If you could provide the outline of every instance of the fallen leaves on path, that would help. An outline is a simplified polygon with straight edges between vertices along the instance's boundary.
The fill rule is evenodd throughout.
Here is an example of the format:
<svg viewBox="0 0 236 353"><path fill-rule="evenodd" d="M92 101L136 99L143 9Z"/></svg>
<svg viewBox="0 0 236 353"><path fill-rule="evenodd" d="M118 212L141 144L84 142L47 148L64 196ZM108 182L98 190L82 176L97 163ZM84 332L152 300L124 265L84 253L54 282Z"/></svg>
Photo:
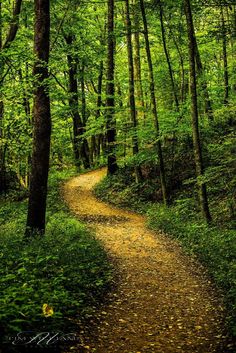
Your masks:
<svg viewBox="0 0 236 353"><path fill-rule="evenodd" d="M70 208L81 220L85 221L95 229L97 238L101 240L105 248L118 267L119 281L118 285L107 304L102 307L96 318L92 318L90 328L81 333L81 345L73 348L73 352L102 353L204 353L223 352L222 348L224 344L223 324L224 310L220 296L214 289L203 268L195 260L184 255L179 245L174 241L162 234L157 234L145 228L145 217L126 211L120 210L99 201L93 196L92 189L105 175L105 168L84 174L70 180L64 187L64 197Z"/></svg>

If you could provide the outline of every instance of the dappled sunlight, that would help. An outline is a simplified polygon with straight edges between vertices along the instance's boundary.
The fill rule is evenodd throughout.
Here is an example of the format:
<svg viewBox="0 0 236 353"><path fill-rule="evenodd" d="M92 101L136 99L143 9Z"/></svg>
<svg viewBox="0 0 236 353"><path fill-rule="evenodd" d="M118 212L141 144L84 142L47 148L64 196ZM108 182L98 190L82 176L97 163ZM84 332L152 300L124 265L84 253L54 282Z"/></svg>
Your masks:
<svg viewBox="0 0 236 353"><path fill-rule="evenodd" d="M157 234L147 229L145 225L145 218L139 215L113 207L95 199L91 189L105 176L105 168L71 179L64 187L64 196L70 208L81 219L96 231L96 237L101 240L105 248L117 267L118 286L111 295L110 299L99 311L92 327L81 336L82 345L73 347L72 351L79 352L82 348L87 352L107 353L154 352L207 353L216 352L224 342L224 311L222 299L213 287L204 270L195 260L184 255L180 247L177 243L161 233Z"/></svg>

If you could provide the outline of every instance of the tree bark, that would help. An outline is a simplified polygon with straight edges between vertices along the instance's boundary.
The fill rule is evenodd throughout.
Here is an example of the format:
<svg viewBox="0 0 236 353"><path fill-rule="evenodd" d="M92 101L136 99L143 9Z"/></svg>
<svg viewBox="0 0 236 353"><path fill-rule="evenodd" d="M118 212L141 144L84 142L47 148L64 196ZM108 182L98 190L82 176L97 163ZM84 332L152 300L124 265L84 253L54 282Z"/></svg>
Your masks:
<svg viewBox="0 0 236 353"><path fill-rule="evenodd" d="M14 5L13 12L12 20L11 21L9 30L5 41L2 47L3 50L9 47L10 45L14 40L16 36L19 26L19 17L21 9L22 0L16 0Z"/></svg>
<svg viewBox="0 0 236 353"><path fill-rule="evenodd" d="M78 83L77 79L78 71L78 58L71 54L70 49L67 55L68 68L69 80L68 94L69 92L69 104L72 116L73 122L73 148L74 154L75 164L79 169L82 161L85 169L89 167L88 159L89 159L86 153L86 148L85 143L83 138L84 128L83 123L81 117L79 113L78 104ZM64 35L65 40L69 48L73 49L72 48L74 40L74 35Z"/></svg>
<svg viewBox="0 0 236 353"><path fill-rule="evenodd" d="M194 39L195 53L195 57L198 75L199 75L201 81L201 85L204 97L204 102L205 106L204 109L209 121L212 121L213 119L213 113L212 104L209 95L208 89L208 85L206 80L204 76L204 70L197 42L195 32L194 30Z"/></svg>
<svg viewBox="0 0 236 353"><path fill-rule="evenodd" d="M85 69L84 64L83 62L81 68L80 73L81 93L82 112L81 110L82 115L83 133L86 131L87 116L86 99L85 88L84 71ZM85 169L89 169L90 167L90 163L89 146L87 138L83 137L82 138L82 148L81 155L82 153L84 167Z"/></svg>
<svg viewBox="0 0 236 353"><path fill-rule="evenodd" d="M158 117L157 106L155 94L155 88L152 59L150 47L149 40L148 28L145 8L143 0L140 0L140 5L142 16L144 28L144 34L146 51L149 70L150 90L151 99L152 105L152 114L153 114L156 133L156 141L155 145L156 147L159 160L160 174L160 180L161 184L162 196L164 204L168 204L169 200L169 196L167 190L166 178L165 171L163 156L161 143L160 138L160 133Z"/></svg>
<svg viewBox="0 0 236 353"><path fill-rule="evenodd" d="M145 107L143 89L142 82L141 67L140 46L140 14L138 5L139 5L137 1L135 0L133 17L134 29L134 71L135 89L137 98L136 103L137 108L138 108L136 112L138 121L139 116L141 116L145 122L146 117L145 112Z"/></svg>
<svg viewBox="0 0 236 353"><path fill-rule="evenodd" d="M222 37L222 42L223 60L224 78L224 101L223 99L224 105L227 105L229 100L229 81L228 62L227 49L227 45L226 28L225 23L224 10L222 5L220 8L221 13Z"/></svg>
<svg viewBox="0 0 236 353"><path fill-rule="evenodd" d="M135 97L134 74L133 52L132 41L132 34L130 14L130 9L129 0L125 0L125 5L126 27L127 49L128 58L129 80L129 98L130 114L133 127L132 138L132 147L134 156L138 154L139 150L138 140L137 127L137 121L136 106ZM135 165L135 174L136 182L139 183L142 181L142 172L140 166Z"/></svg>
<svg viewBox="0 0 236 353"><path fill-rule="evenodd" d="M102 102L102 86L103 82L104 64L102 59L100 63L100 64L98 80L97 85L97 101L96 105L97 107L95 115L96 120L98 120L100 116L101 112ZM100 158L101 148L103 137L104 139L103 133L99 133L96 139L96 136L92 136L92 142L94 146L94 156L97 160L98 159Z"/></svg>
<svg viewBox="0 0 236 353"><path fill-rule="evenodd" d="M161 31L162 35L163 47L167 63L170 77L171 82L172 92L175 104L176 111L179 112L179 103L178 96L176 90L175 82L173 72L169 54L166 42L165 27L164 28L163 14L163 10L161 2L160 4L160 15Z"/></svg>
<svg viewBox="0 0 236 353"><path fill-rule="evenodd" d="M195 162L196 174L198 179L197 183L198 189L199 201L202 214L206 221L209 222L211 221L211 217L209 209L208 202L206 184L200 180L204 174L203 162L202 157L201 142L199 129L198 114L197 84L196 83L195 50L194 28L191 7L190 0L184 0L184 8L186 17L188 37L189 55L190 82L191 103L192 113L192 121L193 141Z"/></svg>
<svg viewBox="0 0 236 353"><path fill-rule="evenodd" d="M108 175L113 175L118 169L116 154L116 149L115 145L116 141L116 134L115 111L115 100L114 96L115 92L114 77L115 66L114 59L115 45L114 22L114 0L108 0L108 21L107 26L108 30L107 47L107 71L106 100L106 119L107 139L107 143L108 161L107 159L108 167Z"/></svg>
<svg viewBox="0 0 236 353"><path fill-rule="evenodd" d="M26 229L26 236L30 236L36 233L44 234L45 230L46 203L47 195L47 187L49 167L50 147L51 125L50 103L48 81L49 76L48 69L50 38L50 0L35 0L34 52L36 59L34 64L33 73L35 80L34 102L33 111L33 142L32 165L30 180L30 185L27 222Z"/></svg>
<svg viewBox="0 0 236 353"><path fill-rule="evenodd" d="M0 0L0 87L3 85L4 63L1 53L4 50L10 47L11 44L14 40L16 36L19 26L19 17L21 9L22 0L16 0L14 4L12 18L6 39L3 44L2 31L2 1ZM6 183L5 179L6 175L5 156L5 147L0 142L0 192L4 191L6 187ZM0 92L0 141L3 137L3 129L4 107L4 103L2 98L2 94Z"/></svg>

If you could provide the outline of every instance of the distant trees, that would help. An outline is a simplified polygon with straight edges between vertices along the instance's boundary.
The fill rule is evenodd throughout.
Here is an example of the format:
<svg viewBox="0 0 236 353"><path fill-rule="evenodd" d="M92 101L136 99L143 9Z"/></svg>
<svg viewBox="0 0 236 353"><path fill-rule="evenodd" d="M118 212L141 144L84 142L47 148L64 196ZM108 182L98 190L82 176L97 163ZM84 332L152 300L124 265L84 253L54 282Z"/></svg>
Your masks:
<svg viewBox="0 0 236 353"><path fill-rule="evenodd" d="M78 104L78 73L79 75L78 68L79 63L77 54L73 55L75 38L72 34L64 35L68 47L68 52L67 56L68 66L69 88L68 90L69 96L69 104L71 111L73 122L73 146L75 162L76 166L79 168L82 162L85 169L90 167L89 153L87 141L83 136L85 130L84 126L84 122L80 114Z"/></svg>

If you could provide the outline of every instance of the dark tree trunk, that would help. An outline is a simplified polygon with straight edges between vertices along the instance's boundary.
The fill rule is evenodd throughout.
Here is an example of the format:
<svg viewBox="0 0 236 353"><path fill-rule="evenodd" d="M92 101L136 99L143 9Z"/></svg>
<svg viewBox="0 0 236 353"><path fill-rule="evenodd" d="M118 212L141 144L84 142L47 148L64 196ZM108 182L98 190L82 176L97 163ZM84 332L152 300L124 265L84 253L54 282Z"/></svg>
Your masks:
<svg viewBox="0 0 236 353"><path fill-rule="evenodd" d="M195 34L195 30L194 33L194 37L195 55L197 70L198 74L200 78L202 91L203 92L204 100L205 107L204 108L206 114L210 122L211 121L213 120L213 113L212 104L209 95L208 89L208 85L206 80L204 76L204 70L200 54L198 47L198 45Z"/></svg>
<svg viewBox="0 0 236 353"><path fill-rule="evenodd" d="M5 49L9 47L14 40L16 36L19 26L19 17L21 9L22 0L16 0L14 4L13 14L8 33L5 41L2 47L2 49Z"/></svg>
<svg viewBox="0 0 236 353"><path fill-rule="evenodd" d="M185 75L184 60L183 55L180 48L175 36L173 32L171 27L169 26L168 26L171 35L175 46L179 56L180 65L181 69L181 87L180 91L181 103L183 104L185 100L188 89L186 89Z"/></svg>
<svg viewBox="0 0 236 353"><path fill-rule="evenodd" d="M106 100L106 120L107 136L108 168L108 175L114 174L118 169L116 154L116 145L115 147L116 139L116 134L115 111L115 100L114 96L115 92L114 77L115 64L114 63L115 41L114 26L114 0L108 0L108 20L107 27L108 31L107 48L107 71Z"/></svg>
<svg viewBox="0 0 236 353"><path fill-rule="evenodd" d="M135 1L134 8L133 18L134 26L134 79L136 83L135 88L137 98L136 103L136 105L138 109L136 113L137 113L137 121L140 115L144 120L144 123L146 118L145 113L145 107L143 90L142 81L141 68L140 47L140 12L139 3Z"/></svg>
<svg viewBox="0 0 236 353"><path fill-rule="evenodd" d="M137 155L139 151L138 139L137 130L137 121L136 108L135 99L134 76L134 71L133 56L132 39L131 22L130 15L129 0L125 0L126 25L126 29L127 33L126 32L127 42L128 63L129 73L129 96L130 114L132 122L133 127L132 140L133 155ZM135 172L136 182L138 183L142 181L142 174L140 166L135 166Z"/></svg>
<svg viewBox="0 0 236 353"><path fill-rule="evenodd" d="M28 89L28 82L29 84L28 77L28 65L26 62L26 79L24 83L24 81L21 68L19 71L19 79L22 85L23 89L23 104L25 112L25 115L28 121L29 126L33 125L32 124L31 119L31 113L30 102L29 97L27 93L27 89L25 89L25 82ZM28 188L29 184L30 171L31 159L31 154L29 153L27 157L26 164L25 174L24 183L26 188Z"/></svg>
<svg viewBox="0 0 236 353"><path fill-rule="evenodd" d="M100 64L98 80L97 87L97 107L95 116L96 120L99 119L101 113L102 101L102 89L103 79L104 65L102 60L100 63ZM92 143L94 146L94 157L97 159L101 158L100 157L101 150L102 140L104 137L102 133L99 133L97 137L96 136L92 136Z"/></svg>
<svg viewBox="0 0 236 353"><path fill-rule="evenodd" d="M86 148L85 143L83 139L84 128L83 124L78 108L78 83L77 79L78 71L78 58L71 54L74 40L73 35L64 36L66 42L70 49L67 55L68 68L69 80L69 86L68 90L69 96L69 104L72 116L73 122L73 146L75 162L76 165L79 169L82 161L85 169L88 168L89 163L87 163L88 157L86 154Z"/></svg>
<svg viewBox="0 0 236 353"><path fill-rule="evenodd" d="M48 71L49 50L50 40L50 0L35 0L34 52L36 59L33 70L33 74L36 80L35 84L33 114L33 142L32 165L30 180L30 188L28 208L28 214L26 230L26 237L36 233L44 234L45 230L46 203L47 193L47 187L49 166L50 148L51 124L49 89L47 81L49 76Z"/></svg>
<svg viewBox="0 0 236 353"><path fill-rule="evenodd" d="M170 78L171 82L172 92L174 99L176 111L179 112L179 102L175 84L175 82L172 67L170 57L167 46L166 39L164 23L163 18L163 10L161 2L160 5L160 19L162 36L163 46L164 51L168 67Z"/></svg>
<svg viewBox="0 0 236 353"><path fill-rule="evenodd" d="M222 5L220 10L221 12L221 16L222 32L221 30L222 36L222 42L223 60L224 78L224 104L226 105L228 104L229 96L229 78L228 65L227 46L226 27L225 23L224 10Z"/></svg>
<svg viewBox="0 0 236 353"><path fill-rule="evenodd" d="M142 16L144 28L144 34L146 50L148 64L149 70L150 90L152 106L152 114L153 114L156 133L156 147L159 160L160 174L160 178L162 194L164 204L167 204L169 200L169 196L167 190L165 171L163 156L161 143L160 138L160 133L158 117L157 106L155 94L155 87L153 71L153 67L150 47L149 40L148 28L145 8L143 0L140 0L140 5Z"/></svg>
<svg viewBox="0 0 236 353"><path fill-rule="evenodd" d="M82 65L80 72L81 93L82 113L82 122L84 131L82 132L85 132L86 128L87 118L86 99L85 89L84 72L85 68L83 62ZM87 138L83 137L82 144L82 148L81 153L83 161L84 167L86 169L90 168L89 148Z"/></svg>
<svg viewBox="0 0 236 353"><path fill-rule="evenodd" d="M202 156L200 135L199 131L198 114L197 90L196 79L195 54L194 26L193 23L191 7L190 0L184 0L184 6L186 18L188 35L189 57L190 79L191 104L192 108L192 123L193 137L194 155L195 159L196 175L198 179L202 178L204 173ZM211 221L211 216L209 211L206 184L199 180L197 181L198 189L199 201L202 214L206 221L209 222Z"/></svg>
<svg viewBox="0 0 236 353"><path fill-rule="evenodd" d="M2 33L2 1L0 0L0 53L4 50L10 47L11 44L14 40L16 36L19 26L19 17L21 9L22 0L16 0L14 4L12 20L11 19L9 30L5 41L3 44ZM6 189L6 179L5 181L6 173L5 159L6 151L6 146L0 146L0 193ZM4 107L4 103L0 92L0 139L4 138L3 137L3 129ZM3 84L4 77L4 61L2 56L0 55L0 86L4 85Z"/></svg>

